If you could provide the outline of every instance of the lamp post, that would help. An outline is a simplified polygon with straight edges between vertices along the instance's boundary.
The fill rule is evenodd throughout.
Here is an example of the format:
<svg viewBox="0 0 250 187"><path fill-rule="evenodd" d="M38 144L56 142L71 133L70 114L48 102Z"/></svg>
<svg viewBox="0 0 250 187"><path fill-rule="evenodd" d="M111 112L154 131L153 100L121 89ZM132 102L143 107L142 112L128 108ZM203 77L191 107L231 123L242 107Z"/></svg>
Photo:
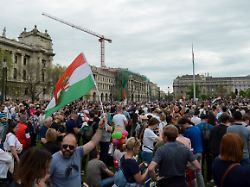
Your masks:
<svg viewBox="0 0 250 187"><path fill-rule="evenodd" d="M2 98L2 101L5 101L6 97L6 89L7 75L7 63L5 59L4 59L2 63L2 96L1 94Z"/></svg>

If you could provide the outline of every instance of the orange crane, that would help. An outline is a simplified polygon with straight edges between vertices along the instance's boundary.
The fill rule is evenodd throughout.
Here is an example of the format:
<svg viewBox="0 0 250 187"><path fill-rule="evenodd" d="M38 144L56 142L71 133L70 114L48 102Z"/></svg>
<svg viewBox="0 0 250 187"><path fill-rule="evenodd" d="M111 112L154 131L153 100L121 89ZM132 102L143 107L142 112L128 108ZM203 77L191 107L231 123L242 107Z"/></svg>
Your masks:
<svg viewBox="0 0 250 187"><path fill-rule="evenodd" d="M107 42L112 43L112 40L107 38L102 35L96 33L88 29L72 24L59 18L57 18L46 13L42 13L42 15L57 21L72 27L73 28L80 30L94 36L98 37L99 38L98 42L99 40L101 47L101 67L105 68L106 67L105 62L105 41L109 41Z"/></svg>

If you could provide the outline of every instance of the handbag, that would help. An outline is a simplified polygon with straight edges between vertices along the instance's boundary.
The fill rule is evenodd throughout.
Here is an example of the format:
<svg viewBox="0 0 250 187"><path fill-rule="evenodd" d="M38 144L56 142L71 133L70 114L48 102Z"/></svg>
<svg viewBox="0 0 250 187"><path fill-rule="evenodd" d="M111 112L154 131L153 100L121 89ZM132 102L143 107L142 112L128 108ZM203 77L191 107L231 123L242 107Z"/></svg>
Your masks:
<svg viewBox="0 0 250 187"><path fill-rule="evenodd" d="M222 177L220 182L221 186L222 187L223 187L223 185L225 178L228 174L235 166L240 165L239 163L234 163L230 165L229 165L227 169L224 173Z"/></svg>

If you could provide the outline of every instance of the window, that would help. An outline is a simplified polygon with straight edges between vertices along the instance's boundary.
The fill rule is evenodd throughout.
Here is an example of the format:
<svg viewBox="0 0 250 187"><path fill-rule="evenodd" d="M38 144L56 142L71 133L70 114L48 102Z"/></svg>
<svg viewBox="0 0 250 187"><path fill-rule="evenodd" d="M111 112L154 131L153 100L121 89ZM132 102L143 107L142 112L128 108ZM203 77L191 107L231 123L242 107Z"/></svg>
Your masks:
<svg viewBox="0 0 250 187"><path fill-rule="evenodd" d="M42 72L42 82L46 81L45 80L45 74L43 70Z"/></svg>
<svg viewBox="0 0 250 187"><path fill-rule="evenodd" d="M46 68L46 60L42 60L42 68Z"/></svg>
<svg viewBox="0 0 250 187"><path fill-rule="evenodd" d="M18 69L14 68L13 77L15 79L17 79L17 70Z"/></svg>
<svg viewBox="0 0 250 187"><path fill-rule="evenodd" d="M25 93L23 94L27 95L28 93L28 88L25 88Z"/></svg>
<svg viewBox="0 0 250 187"><path fill-rule="evenodd" d="M27 59L28 58L24 57L23 65L26 66L27 64Z"/></svg>
<svg viewBox="0 0 250 187"><path fill-rule="evenodd" d="M14 63L17 64L17 59L18 59L17 55L15 55Z"/></svg>
<svg viewBox="0 0 250 187"><path fill-rule="evenodd" d="M23 70L23 80L26 80L26 70Z"/></svg>

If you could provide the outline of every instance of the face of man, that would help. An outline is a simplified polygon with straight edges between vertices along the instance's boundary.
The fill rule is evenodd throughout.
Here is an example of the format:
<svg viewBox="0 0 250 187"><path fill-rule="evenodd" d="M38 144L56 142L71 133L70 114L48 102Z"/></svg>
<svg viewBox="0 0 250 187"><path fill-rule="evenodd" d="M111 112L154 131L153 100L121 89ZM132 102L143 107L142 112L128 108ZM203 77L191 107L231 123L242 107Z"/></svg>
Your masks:
<svg viewBox="0 0 250 187"><path fill-rule="evenodd" d="M66 158L70 158L73 154L75 150L76 146L76 140L74 136L72 135L66 135L68 136L64 137L61 147L61 151L65 159Z"/></svg>

